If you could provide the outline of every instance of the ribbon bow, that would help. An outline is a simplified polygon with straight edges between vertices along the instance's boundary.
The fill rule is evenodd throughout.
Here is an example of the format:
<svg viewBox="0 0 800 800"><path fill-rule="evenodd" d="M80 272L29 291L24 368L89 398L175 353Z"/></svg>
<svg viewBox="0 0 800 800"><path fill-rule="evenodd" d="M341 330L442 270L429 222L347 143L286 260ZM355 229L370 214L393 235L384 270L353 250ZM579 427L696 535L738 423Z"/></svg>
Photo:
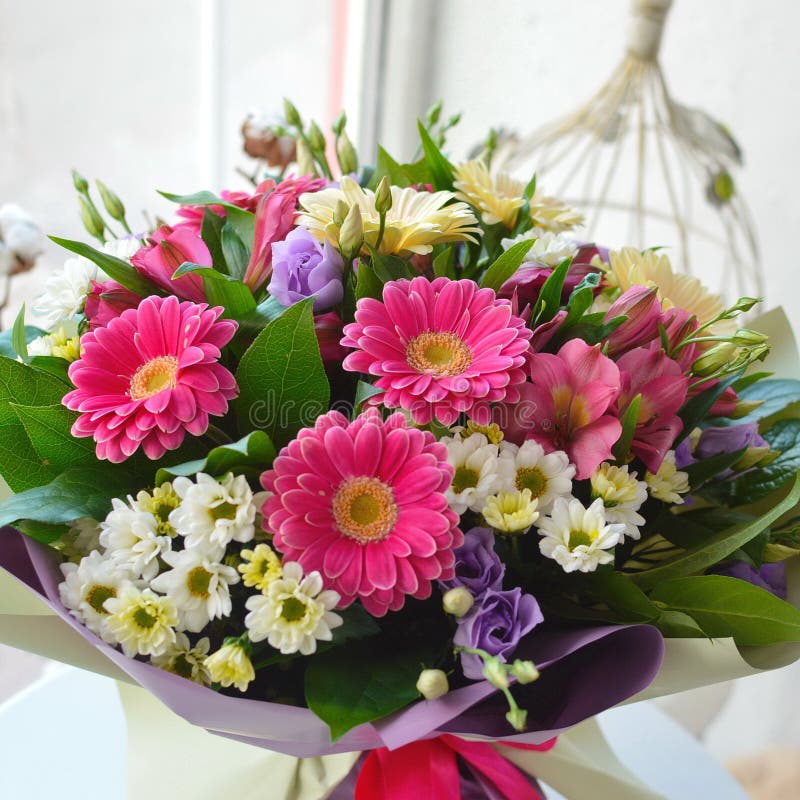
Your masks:
<svg viewBox="0 0 800 800"><path fill-rule="evenodd" d="M394 750L383 748L372 750L365 760L356 783L355 800L460 800L458 756L462 758L480 783L491 786L502 800L544 800L543 796L531 784L527 777L486 742L468 741L445 733L437 738L414 742ZM529 750L546 751L553 747L557 740L553 739L539 745L526 745L500 742L506 746Z"/></svg>

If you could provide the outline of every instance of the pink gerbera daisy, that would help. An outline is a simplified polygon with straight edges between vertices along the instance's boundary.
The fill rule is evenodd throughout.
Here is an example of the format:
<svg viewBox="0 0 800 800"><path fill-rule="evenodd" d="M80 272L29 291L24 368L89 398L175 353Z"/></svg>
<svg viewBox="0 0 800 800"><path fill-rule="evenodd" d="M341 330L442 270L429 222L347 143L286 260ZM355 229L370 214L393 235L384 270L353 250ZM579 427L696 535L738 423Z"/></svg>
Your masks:
<svg viewBox="0 0 800 800"><path fill-rule="evenodd" d="M117 463L129 457L141 446L148 457L154 459L180 446L186 434L201 435L209 428L209 415L223 415L238 391L233 375L219 363L220 349L230 341L236 329L235 322L218 319L224 309L170 298L152 296L143 300L137 308L126 310L107 325L86 333L81 340L81 358L70 365L69 376L76 388L63 398L66 407L81 413L71 429L74 436L95 438L97 457Z"/></svg>
<svg viewBox="0 0 800 800"><path fill-rule="evenodd" d="M408 410L417 423L426 424L435 418L445 425L454 423L462 411L481 421L489 416L489 403L501 401L516 402L519 398L518 386L525 381L524 367L530 348L529 341L531 333L522 319L513 314L510 301L497 298L493 290L479 287L473 281L438 278L432 281L419 277L412 280L390 281L384 286L383 303L369 297L359 300L354 322L344 328L343 345L357 349L342 362L345 369L378 376L375 385L384 392L372 397L371 402Z"/></svg>
<svg viewBox="0 0 800 800"><path fill-rule="evenodd" d="M421 599L429 597L433 581L453 578L454 550L463 540L456 514L449 508L445 493L451 482L453 470L448 463L446 448L428 432L408 427L405 417L397 412L384 421L378 411L371 408L351 423L340 412L332 411L318 419L314 428L304 428L274 461L273 468L262 475L262 486L273 493L264 504L265 527L274 533L274 544L287 561L298 561L306 572L319 571L328 587L340 592L342 608L359 598L370 613L379 617L404 605L406 595Z"/></svg>

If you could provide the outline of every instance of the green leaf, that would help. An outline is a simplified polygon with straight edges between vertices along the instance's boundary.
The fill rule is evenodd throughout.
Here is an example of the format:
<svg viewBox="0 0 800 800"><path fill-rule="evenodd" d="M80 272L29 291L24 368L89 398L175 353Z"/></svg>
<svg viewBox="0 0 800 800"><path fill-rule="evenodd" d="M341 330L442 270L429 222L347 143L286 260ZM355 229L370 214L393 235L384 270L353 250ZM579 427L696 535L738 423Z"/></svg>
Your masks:
<svg viewBox="0 0 800 800"><path fill-rule="evenodd" d="M371 177L370 184L370 188L375 189L383 176L388 177L390 184L403 188L410 186L416 182L408 173L405 167L399 163L382 147L378 145L378 153L376 167L375 171Z"/></svg>
<svg viewBox="0 0 800 800"><path fill-rule="evenodd" d="M440 191L453 189L454 167L447 159L433 140L421 121L418 120L418 129L426 163L430 170L433 181L434 188Z"/></svg>
<svg viewBox="0 0 800 800"><path fill-rule="evenodd" d="M16 354L25 362L29 360L27 344L26 327L24 322L26 307L23 303L12 327L12 346Z"/></svg>
<svg viewBox="0 0 800 800"><path fill-rule="evenodd" d="M787 406L800 400L800 380L782 379L774 379L772 380L763 380L746 387L739 392L740 398L747 401L762 401L762 405L746 416L735 420L719 420L720 425L736 425L765 419L782 410Z"/></svg>
<svg viewBox="0 0 800 800"><path fill-rule="evenodd" d="M419 696L416 685L421 668L431 656L426 650L410 648L406 642L370 639L339 648L335 648L316 656L310 662L305 674L305 695L309 708L329 726L333 742L337 740L350 730L358 725L382 718L414 702Z"/></svg>
<svg viewBox="0 0 800 800"><path fill-rule="evenodd" d="M798 476L788 494L770 510L756 519L737 523L705 539L674 558L664 562L655 568L632 575L632 579L642 590L647 590L666 580L699 573L721 562L768 527L786 512L794 508L800 499L800 476Z"/></svg>
<svg viewBox="0 0 800 800"><path fill-rule="evenodd" d="M533 316L535 326L549 321L554 317L561 305L561 298L565 281L571 264L571 259L567 258L552 271L543 286Z"/></svg>
<svg viewBox="0 0 800 800"><path fill-rule="evenodd" d="M54 356L32 356L29 361L29 365L35 369L52 375L65 384L65 388L72 389L72 384L68 376L69 362L62 358Z"/></svg>
<svg viewBox="0 0 800 800"><path fill-rule="evenodd" d="M49 483L32 488L12 496L0 504L0 526L11 524L23 519L54 524L71 522L83 516L103 520L111 508L111 499L126 495L131 489L131 477L119 470L109 470L107 466L98 464L93 466L71 467Z"/></svg>
<svg viewBox="0 0 800 800"><path fill-rule="evenodd" d="M317 417L329 409L330 389L321 358L313 320L313 299L308 299L294 305L266 326L243 356L236 374L240 395L235 405L240 431L245 432L257 429L265 431L279 448L292 439L300 428L313 424Z"/></svg>
<svg viewBox="0 0 800 800"><path fill-rule="evenodd" d="M535 240L529 239L516 243L498 257L488 268L481 282L481 286L499 291L502 286L512 277L523 263Z"/></svg>
<svg viewBox="0 0 800 800"><path fill-rule="evenodd" d="M212 263L216 269L227 273L231 273L226 263L222 247L222 229L226 222L225 218L213 212L209 207L204 210L201 228L201 237L208 248L212 258Z"/></svg>
<svg viewBox="0 0 800 800"><path fill-rule="evenodd" d="M372 265L363 260L359 260L359 264L355 290L355 297L356 301L368 297L381 300L383 291L383 282L378 278Z"/></svg>
<svg viewBox="0 0 800 800"><path fill-rule="evenodd" d="M676 441L675 446L690 434L706 417L713 406L726 389L730 386L740 377L740 372L721 380L716 384L698 394L685 403L678 414L683 423L683 428Z"/></svg>
<svg viewBox="0 0 800 800"><path fill-rule="evenodd" d="M243 243L250 244L254 241L255 223L255 215L251 212L240 208L234 204L224 200L212 192L208 191L202 191L191 194L181 195L159 191L162 196L171 201L183 205L196 206L213 205L223 207L226 211L226 218L231 224Z"/></svg>
<svg viewBox="0 0 800 800"><path fill-rule="evenodd" d="M663 582L656 586L651 594L651 599L664 604L671 610L685 614L694 619L708 636L717 638L732 637L738 646L762 646L785 642L800 642L800 611L767 591L740 579L724 576L713 575L682 578Z"/></svg>
<svg viewBox="0 0 800 800"><path fill-rule="evenodd" d="M359 380L356 386L356 390L354 402L354 416L360 413L365 402L371 397L377 394L380 394L382 390L371 383L361 380Z"/></svg>
<svg viewBox="0 0 800 800"><path fill-rule="evenodd" d="M59 524L44 523L31 520L22 520L16 522L15 527L26 536L47 545L49 545L56 541L69 531L69 526L63 523Z"/></svg>
<svg viewBox="0 0 800 800"><path fill-rule="evenodd" d="M201 472L219 477L231 471L254 478L270 467L276 455L276 450L268 435L262 431L254 431L237 442L219 446L210 451L206 457L159 469L155 479L157 486L178 476L191 476Z"/></svg>
<svg viewBox="0 0 800 800"><path fill-rule="evenodd" d="M376 276L384 283L394 280L403 279L410 279L414 277L409 265L404 259L391 255L383 255L373 250L371 254L372 266Z"/></svg>
<svg viewBox="0 0 800 800"><path fill-rule="evenodd" d="M616 463L623 466L627 461L635 434L638 421L639 410L642 398L641 394L634 397L629 404L621 420L622 430L620 437L613 447L612 450Z"/></svg>
<svg viewBox="0 0 800 800"><path fill-rule="evenodd" d="M563 328L567 328L578 323L584 316L594 301L594 289L599 285L600 277L598 273L589 273L584 278L572 292L567 302L566 306L568 313L562 325Z"/></svg>
<svg viewBox="0 0 800 800"><path fill-rule="evenodd" d="M227 264L229 274L233 277L241 281L244 277L250 258L250 254L248 249L239 236L232 223L228 220L222 228L221 237L221 245L223 250L225 263Z"/></svg>
<svg viewBox="0 0 800 800"><path fill-rule="evenodd" d="M89 245L81 242L50 236L49 238L57 244L66 249L91 261L101 268L110 278L141 297L146 297L152 295L166 295L165 291L153 284L132 267L128 262L111 255L95 249Z"/></svg>
<svg viewBox="0 0 800 800"><path fill-rule="evenodd" d="M202 278L207 301L213 306L219 305L225 309L225 317L236 319L249 315L256 309L256 302L249 288L238 280L207 266L185 262L174 272L173 279L189 274L197 274Z"/></svg>
<svg viewBox="0 0 800 800"><path fill-rule="evenodd" d="M611 568L599 570L587 577L588 589L594 597L604 602L613 611L617 612L625 619L632 622L649 622L655 620L660 613L640 588L626 575Z"/></svg>
<svg viewBox="0 0 800 800"><path fill-rule="evenodd" d="M0 333L0 356L16 360L17 356L17 351L14 346L12 336L14 331L10 329ZM35 339L47 334L48 332L35 326L26 325L24 328L26 345L26 349L28 344Z"/></svg>
<svg viewBox="0 0 800 800"><path fill-rule="evenodd" d="M688 474L690 488L694 490L733 466L749 449L745 447L731 453L721 453L706 459L696 462L682 469Z"/></svg>
<svg viewBox="0 0 800 800"><path fill-rule="evenodd" d="M707 635L697 622L688 614L670 609L664 609L656 621L656 625L663 635L668 638L706 638Z"/></svg>
<svg viewBox="0 0 800 800"><path fill-rule="evenodd" d="M432 264L433 272L435 277L447 277L455 280L455 245L446 245L434 258Z"/></svg>
<svg viewBox="0 0 800 800"><path fill-rule="evenodd" d="M71 428L78 415L60 404L44 406L29 406L11 403L11 407L23 426L39 458L59 472L73 466L96 462L95 445L92 439L74 437L71 433Z"/></svg>

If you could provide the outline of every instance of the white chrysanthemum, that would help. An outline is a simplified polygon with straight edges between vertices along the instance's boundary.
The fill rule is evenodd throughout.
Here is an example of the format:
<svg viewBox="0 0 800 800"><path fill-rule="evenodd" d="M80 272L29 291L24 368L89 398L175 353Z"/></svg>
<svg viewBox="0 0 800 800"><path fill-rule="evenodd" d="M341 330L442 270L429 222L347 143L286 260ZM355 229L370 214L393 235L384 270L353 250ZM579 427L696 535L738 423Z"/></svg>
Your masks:
<svg viewBox="0 0 800 800"><path fill-rule="evenodd" d="M208 558L203 550L189 549L164 554L163 559L172 569L162 573L151 581L150 586L156 591L169 596L175 602L179 616L178 629L195 633L201 632L211 620L230 616L232 605L229 587L239 582L240 578L236 569Z"/></svg>
<svg viewBox="0 0 800 800"><path fill-rule="evenodd" d="M50 545L58 550L70 561L78 562L93 551L100 549L99 535L101 530L98 522L90 518L81 518L72 522L68 531Z"/></svg>
<svg viewBox="0 0 800 800"><path fill-rule="evenodd" d="M177 632L175 643L162 654L155 656L151 656L151 663L160 668L178 675L199 684L207 686L211 684L211 676L205 663L211 643L207 637L202 638L192 647L189 639L183 632Z"/></svg>
<svg viewBox="0 0 800 800"><path fill-rule="evenodd" d="M487 502L483 510L483 515L487 524L496 530L506 533L518 533L528 530L539 517L538 502L532 495L530 489L524 489L498 493L488 498Z"/></svg>
<svg viewBox="0 0 800 800"><path fill-rule="evenodd" d="M126 567L148 581L155 577L159 570L158 558L171 550L171 536L160 534L158 521L152 513L138 510L132 506L132 498L126 503L116 497L112 502L113 509L101 524L100 542L111 558L121 566Z"/></svg>
<svg viewBox="0 0 800 800"><path fill-rule="evenodd" d="M170 482L166 482L149 492L142 490L138 492L132 506L135 510L150 513L156 518L159 535L167 535L174 538L177 534L176 530L169 520L170 515L180 504L181 500Z"/></svg>
<svg viewBox="0 0 800 800"><path fill-rule="evenodd" d="M243 561L237 568L242 577L245 587L256 588L263 592L272 581L282 576L282 566L281 559L270 546L264 543L260 543L253 549L244 549L239 553Z"/></svg>
<svg viewBox="0 0 800 800"><path fill-rule="evenodd" d="M448 454L448 461L454 468L452 483L446 494L450 506L460 516L468 509L478 512L482 511L489 496L501 490L502 480L499 470L499 450L497 446L489 442L486 436L480 433L474 433L463 439L446 437L440 439L446 446Z"/></svg>
<svg viewBox="0 0 800 800"><path fill-rule="evenodd" d="M181 505L169 514L169 521L176 530L186 538L186 547L202 549L210 556L221 558L228 543L232 541L247 542L253 539L255 532L255 518L256 510L252 492L244 476L235 476L229 472L220 482L205 473L197 473L196 483L185 477L178 477L173 482L173 488L181 499Z"/></svg>
<svg viewBox="0 0 800 800"><path fill-rule="evenodd" d="M107 637L105 627L109 612L105 603L119 594L123 587L132 585L132 574L95 550L80 560L79 564L67 562L60 565L65 580L59 585L59 595L64 606L80 621L88 628L103 638Z"/></svg>
<svg viewBox="0 0 800 800"><path fill-rule="evenodd" d="M112 239L104 244L103 251L117 258L130 262L131 257L143 246L141 240L134 235L130 235L116 239Z"/></svg>
<svg viewBox="0 0 800 800"><path fill-rule="evenodd" d="M246 691L249 684L255 677L255 671L249 655L241 644L235 641L223 645L220 649L205 659L205 665L213 682L218 683L223 687L234 685L242 692Z"/></svg>
<svg viewBox="0 0 800 800"><path fill-rule="evenodd" d="M684 504L684 499L680 496L690 491L688 473L678 470L675 459L675 450L670 450L666 455L657 473L646 472L645 479L651 496L662 501L675 504Z"/></svg>
<svg viewBox="0 0 800 800"><path fill-rule="evenodd" d="M610 523L622 523L625 527L625 535L637 540L642 536L638 526L645 525L645 518L636 512L647 499L647 483L637 480L637 472L629 473L628 466L616 467L604 462L591 475L592 499L600 498L604 503L606 521Z"/></svg>
<svg viewBox="0 0 800 800"><path fill-rule="evenodd" d="M33 339L27 346L28 356L54 356L70 362L77 360L80 356L80 336L69 336L62 325L58 330Z"/></svg>
<svg viewBox="0 0 800 800"><path fill-rule="evenodd" d="M140 589L130 584L121 588L117 596L106 601L106 607L109 613L106 623L106 630L111 640L120 645L127 656L133 657L137 655L156 656L166 653L176 642L176 632L174 628L178 620L178 613L174 602L170 597L158 595L149 588Z"/></svg>
<svg viewBox="0 0 800 800"><path fill-rule="evenodd" d="M557 498L550 515L539 520L538 527L541 536L540 549L543 555L554 560L567 572L577 571L586 572L594 571L598 565L613 562L613 548L623 539L625 526L617 523L607 524L602 499L596 499L587 510L578 499Z"/></svg>
<svg viewBox="0 0 800 800"><path fill-rule="evenodd" d="M516 237L503 239L501 243L504 251L523 240L535 239L525 258L525 262L533 262L555 268L565 260L574 257L578 251L578 247L574 239L566 235L534 228Z"/></svg>
<svg viewBox="0 0 800 800"><path fill-rule="evenodd" d="M575 466L570 463L567 454L560 450L545 455L544 449L536 442L529 440L518 446L509 442L503 442L500 447L500 458L499 471L503 478L502 489L506 491L519 491L529 489L533 499L538 500L538 512L545 514L549 512L558 497L571 497L573 479L575 475Z"/></svg>
<svg viewBox="0 0 800 800"><path fill-rule="evenodd" d="M304 577L302 568L296 561L283 564L283 577L270 582L263 594L251 596L245 601L249 612L245 618L250 640L256 642L267 639L270 645L284 654L299 652L305 656L316 652L316 640L328 641L332 640L332 630L342 624L342 618L332 611L341 599L339 594L332 590L324 590L321 575L315 571Z"/></svg>
<svg viewBox="0 0 800 800"><path fill-rule="evenodd" d="M93 280L106 281L107 277L93 262L81 257L69 258L65 263L63 269L47 278L43 292L34 307L35 313L43 318L43 324L50 330L63 321L81 312L88 294L91 289Z"/></svg>

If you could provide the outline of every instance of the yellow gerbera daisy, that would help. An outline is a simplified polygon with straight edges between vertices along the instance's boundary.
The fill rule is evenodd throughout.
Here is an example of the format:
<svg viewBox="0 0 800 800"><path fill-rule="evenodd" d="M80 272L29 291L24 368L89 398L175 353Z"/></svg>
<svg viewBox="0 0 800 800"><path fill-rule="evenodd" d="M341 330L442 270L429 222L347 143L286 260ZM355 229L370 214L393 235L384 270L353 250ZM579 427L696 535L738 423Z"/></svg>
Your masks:
<svg viewBox="0 0 800 800"><path fill-rule="evenodd" d="M537 189L530 201L530 214L535 227L555 233L559 233L574 229L584 223L584 217L580 212L556 198L544 195L544 193Z"/></svg>
<svg viewBox="0 0 800 800"><path fill-rule="evenodd" d="M467 204L454 201L454 194L446 191L429 192L391 186L392 205L386 215L384 234L379 247L379 253L405 256L413 254L428 255L436 244L461 241L478 242L473 234L480 234L476 218ZM376 246L381 219L375 207L375 196L372 191L363 189L356 181L344 175L340 182L341 188L331 188L301 195L299 202L302 209L296 223L305 227L321 241L327 240L338 247L340 226L333 221L338 201L342 201L349 207L357 205L361 212L365 244L363 255L370 254L366 245Z"/></svg>
<svg viewBox="0 0 800 800"><path fill-rule="evenodd" d="M510 230L515 226L519 210L524 202L524 184L506 173L502 173L492 176L484 162L480 160L473 160L456 165L454 186L458 190L456 197L478 209L485 224L490 225L501 223Z"/></svg>

